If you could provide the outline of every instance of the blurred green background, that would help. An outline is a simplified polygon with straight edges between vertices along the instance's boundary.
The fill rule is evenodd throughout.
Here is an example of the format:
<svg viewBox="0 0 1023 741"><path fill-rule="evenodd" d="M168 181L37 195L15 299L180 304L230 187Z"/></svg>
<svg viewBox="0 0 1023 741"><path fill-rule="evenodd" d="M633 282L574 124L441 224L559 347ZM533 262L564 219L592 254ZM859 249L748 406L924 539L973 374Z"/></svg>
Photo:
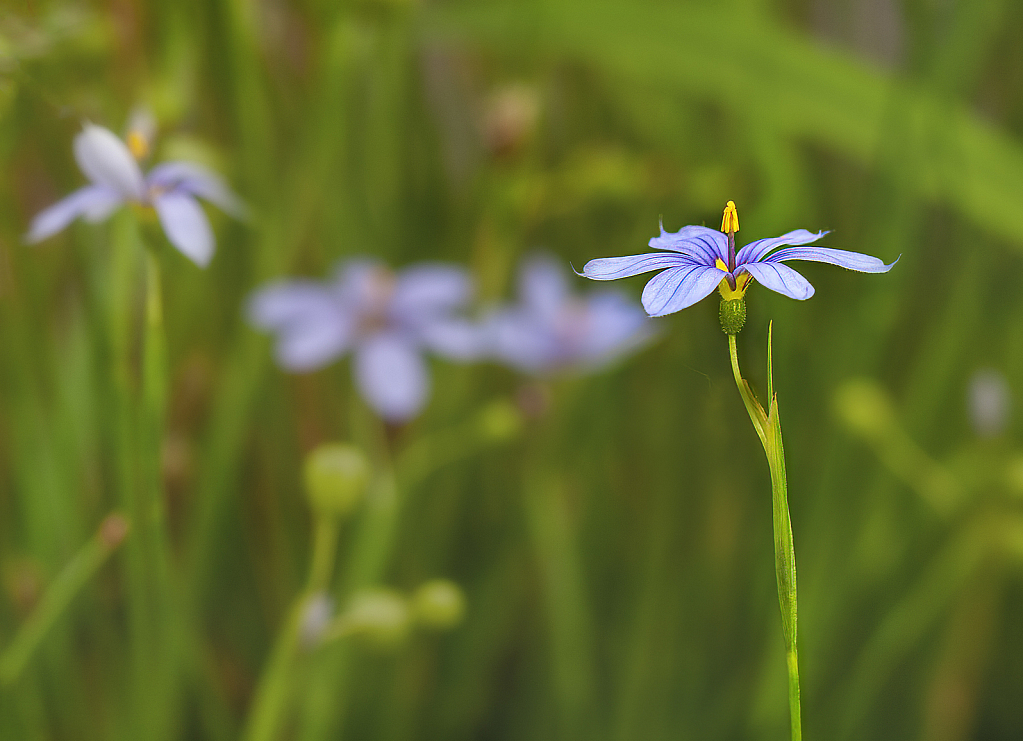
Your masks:
<svg viewBox="0 0 1023 741"><path fill-rule="evenodd" d="M767 321L773 319L775 384L784 422L799 581L804 728L809 739L1018 739L1023 733L1023 451L1010 397L1023 373L1023 296L1012 278L1023 266L1023 5L1005 0L480 1L6 0L0 21L0 652L0 739L233 739L242 735L274 642L306 580L313 522L301 487L302 456L322 441L351 440L369 450L378 474L395 461L397 500L373 499L343 522L332 596L341 607L356 587L381 585L407 595L426 580L444 576L465 590L463 622L444 634L417 631L385 648L346 638L300 653L290 671L277 739L775 739L787 737L786 675L774 577L769 472L733 384L714 298L660 321L661 340L592 376L529 380L494 365L433 364L433 396L422 417L385 438L354 393L346 360L314 374L289 375L273 366L270 342L245 324L242 306L251 289L278 275L323 275L343 255L376 254L395 266L431 258L465 263L476 273L484 301L511 297L518 256L543 247L579 268L588 258L642 252L658 225L717 224L726 199L739 204L742 243L799 228L832 230L827 245L902 261L883 277L803 263L817 296L803 304L754 286L739 349L747 379L764 388ZM156 159L193 158L218 169L255 211L249 225L213 213L218 253L204 272L154 237L163 272L169 397L160 450L167 580L150 589L151 605L131 608L150 545L139 522L111 558L91 538L105 516L126 506L118 484L130 456L155 458L156 447L126 445L108 316L119 311L130 327L125 389L138 374L142 293L117 294L110 275L128 212L103 225L79 224L34 248L21 242L32 215L83 183L70 149L84 119L121 131L134 106L147 105L161 124ZM92 564L17 672L11 671L10 646L82 558ZM993 397L994 420L977 420L971 391ZM624 284L638 298L642 277Z"/></svg>

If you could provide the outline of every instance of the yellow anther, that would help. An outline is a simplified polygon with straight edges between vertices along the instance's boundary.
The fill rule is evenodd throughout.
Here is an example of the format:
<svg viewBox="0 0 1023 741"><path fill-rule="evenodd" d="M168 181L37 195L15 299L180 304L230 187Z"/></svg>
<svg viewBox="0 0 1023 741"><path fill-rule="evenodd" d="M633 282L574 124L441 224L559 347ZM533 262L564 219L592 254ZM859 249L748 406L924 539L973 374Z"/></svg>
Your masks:
<svg viewBox="0 0 1023 741"><path fill-rule="evenodd" d="M724 210L721 231L726 234L731 233L739 232L739 226L736 206L733 201L729 200Z"/></svg>
<svg viewBox="0 0 1023 741"><path fill-rule="evenodd" d="M136 160L144 160L149 154L149 143L146 137L136 129L128 133L127 138L127 144L130 151Z"/></svg>

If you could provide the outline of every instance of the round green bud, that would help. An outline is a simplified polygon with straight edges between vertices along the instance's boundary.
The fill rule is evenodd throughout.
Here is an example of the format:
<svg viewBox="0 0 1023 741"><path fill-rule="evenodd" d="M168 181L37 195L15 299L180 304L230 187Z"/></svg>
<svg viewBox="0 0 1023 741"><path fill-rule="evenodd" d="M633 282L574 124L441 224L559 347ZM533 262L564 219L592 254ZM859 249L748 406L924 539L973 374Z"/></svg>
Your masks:
<svg viewBox="0 0 1023 741"><path fill-rule="evenodd" d="M719 308L719 316L722 328L725 333L729 335L734 335L739 333L745 324L746 318L746 310L744 298L736 299L722 299Z"/></svg>
<svg viewBox="0 0 1023 741"><path fill-rule="evenodd" d="M480 421L483 433L491 439L500 441L510 439L518 435L522 428L522 416L516 407L508 400L497 400L487 405L483 410L480 417Z"/></svg>
<svg viewBox="0 0 1023 741"><path fill-rule="evenodd" d="M377 647L386 648L397 646L405 640L410 630L410 612L407 600L393 590L384 588L368 588L355 593L342 617L343 622L347 624L352 633L359 635Z"/></svg>
<svg viewBox="0 0 1023 741"><path fill-rule="evenodd" d="M445 579L435 579L422 584L413 595L412 604L414 615L418 623L426 628L434 630L445 630L457 625L462 619L465 609L465 600L463 592L457 584Z"/></svg>
<svg viewBox="0 0 1023 741"><path fill-rule="evenodd" d="M332 443L319 446L307 455L304 469L306 492L312 508L317 515L342 516L352 510L362 498L371 478L371 469L367 457L357 446L340 443Z"/></svg>

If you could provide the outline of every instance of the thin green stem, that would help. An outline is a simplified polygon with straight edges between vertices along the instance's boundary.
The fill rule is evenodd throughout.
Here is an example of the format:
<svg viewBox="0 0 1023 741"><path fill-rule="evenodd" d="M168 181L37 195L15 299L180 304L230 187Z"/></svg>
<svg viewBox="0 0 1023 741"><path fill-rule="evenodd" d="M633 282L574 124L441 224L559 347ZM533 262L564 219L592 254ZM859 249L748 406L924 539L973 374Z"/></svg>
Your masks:
<svg viewBox="0 0 1023 741"><path fill-rule="evenodd" d="M313 551L310 567L307 586L307 592L313 594L326 590L332 577L337 549L339 530L339 524L334 517L319 515L315 524Z"/></svg>
<svg viewBox="0 0 1023 741"><path fill-rule="evenodd" d="M108 558L122 541L127 532L127 522L120 514L114 513L105 518L97 532L78 552L50 584L36 608L20 628L12 641L0 656L0 686L8 686L15 682L50 629L66 611L73 599L106 562Z"/></svg>
<svg viewBox="0 0 1023 741"><path fill-rule="evenodd" d="M768 356L768 400L770 412L766 413L741 374L738 363L735 335L729 335L729 346L732 368L737 387L764 448L770 470L772 487L772 502L776 576L786 650L791 730L791 741L801 741L801 714L798 664L796 566L787 495L787 480L779 412L773 385L773 367L771 349L771 332L769 329Z"/></svg>
<svg viewBox="0 0 1023 741"><path fill-rule="evenodd" d="M152 325L162 327L161 317L152 310L159 305L159 296L152 297L152 274L139 270L145 250L138 220L131 210L126 209L114 220L109 319L112 360L112 407L116 419L115 440L116 479L121 504L137 533L125 546L123 560L127 585L126 594L132 670L130 676L128 705L134 718L134 732L156 739L164 738L167 701L165 636L160 631L165 618L161 613L160 583L154 572L153 491L150 485L151 471L157 470L158 450L150 449L149 416L145 410L151 403L155 364ZM145 295L146 321L143 330L143 371L141 377L136 363L138 300L141 293Z"/></svg>
<svg viewBox="0 0 1023 741"><path fill-rule="evenodd" d="M371 454L376 474L358 523L340 592L347 597L362 588L378 585L384 578L393 557L402 513L407 505L406 494L438 467L472 454L481 442L504 439L518 433L518 418L499 403L488 405L474 419L455 428L411 443L394 461L379 420L365 407L357 405L353 425L356 431L355 439ZM336 734L336 729L343 725L353 684L351 655L347 645L336 647L313 668L314 676L305 699L300 739L316 739ZM348 635L352 627L341 622L336 624L328 639L336 639ZM477 441L467 445L465 439Z"/></svg>
<svg viewBox="0 0 1023 741"><path fill-rule="evenodd" d="M279 633L255 695L244 738L250 741L271 741L276 738L286 710L291 682L292 668L300 643L302 620L311 595L304 591L293 605L284 626Z"/></svg>
<svg viewBox="0 0 1023 741"><path fill-rule="evenodd" d="M334 517L320 516L314 524L313 547L306 589L297 597L279 634L258 686L244 737L250 741L271 741L276 738L287 713L295 677L294 667L301 647L303 624L313 601L328 587L334 567L340 525Z"/></svg>
<svg viewBox="0 0 1023 741"><path fill-rule="evenodd" d="M748 383L743 379L739 368L737 355L736 338L734 334L728 335L731 364L735 381L754 427L766 451L767 441L765 429L766 416L762 407L756 400Z"/></svg>
<svg viewBox="0 0 1023 741"><path fill-rule="evenodd" d="M144 447L139 457L138 502L138 535L145 552L145 568L150 598L151 619L158 642L154 648L157 665L149 669L155 676L157 695L153 700L156 716L147 718L148 727L156 729L153 738L171 738L175 736L179 713L176 705L180 683L182 637L176 588L172 575L171 548L168 533L162 471L162 449L164 437L168 387L167 359L163 313L162 285L159 259L151 248L145 250L145 321L142 341L141 400L138 422L139 437Z"/></svg>

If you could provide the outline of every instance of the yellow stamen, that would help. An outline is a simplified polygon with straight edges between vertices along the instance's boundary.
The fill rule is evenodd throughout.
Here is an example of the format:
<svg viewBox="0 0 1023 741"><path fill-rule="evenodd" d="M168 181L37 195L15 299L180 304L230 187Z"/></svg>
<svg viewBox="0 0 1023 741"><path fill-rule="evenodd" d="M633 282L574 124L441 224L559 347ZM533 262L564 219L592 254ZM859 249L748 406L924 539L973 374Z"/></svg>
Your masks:
<svg viewBox="0 0 1023 741"><path fill-rule="evenodd" d="M736 206L733 201L729 200L724 210L721 231L726 234L731 233L739 232L739 226Z"/></svg>
<svg viewBox="0 0 1023 741"><path fill-rule="evenodd" d="M127 144L130 151L136 160L144 160L149 154L149 143L144 135L137 131L133 130L128 133L127 138Z"/></svg>

